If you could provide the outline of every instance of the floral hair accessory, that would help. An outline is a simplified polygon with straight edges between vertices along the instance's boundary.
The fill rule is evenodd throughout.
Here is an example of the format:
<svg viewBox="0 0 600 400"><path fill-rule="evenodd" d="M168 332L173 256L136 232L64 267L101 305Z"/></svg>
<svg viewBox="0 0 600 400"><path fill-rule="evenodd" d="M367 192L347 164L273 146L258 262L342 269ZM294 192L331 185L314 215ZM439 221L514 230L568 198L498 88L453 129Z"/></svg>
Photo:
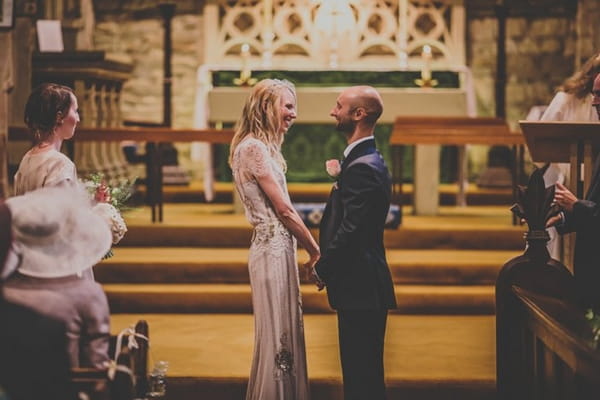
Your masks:
<svg viewBox="0 0 600 400"><path fill-rule="evenodd" d="M335 159L330 159L325 162L325 167L328 174L329 175L333 178L337 178L341 172L341 165L339 160Z"/></svg>

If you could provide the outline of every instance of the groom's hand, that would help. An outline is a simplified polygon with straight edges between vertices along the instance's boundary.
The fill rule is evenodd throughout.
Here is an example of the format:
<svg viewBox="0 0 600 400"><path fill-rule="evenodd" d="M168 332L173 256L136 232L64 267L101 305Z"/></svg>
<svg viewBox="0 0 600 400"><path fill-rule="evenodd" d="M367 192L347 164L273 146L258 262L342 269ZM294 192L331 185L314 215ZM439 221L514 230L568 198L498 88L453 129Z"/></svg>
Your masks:
<svg viewBox="0 0 600 400"><path fill-rule="evenodd" d="M326 285L325 284L320 278L316 272L316 271L314 267L315 266L311 267L311 275L312 279L315 283L317 287L318 291L320 291L324 289Z"/></svg>

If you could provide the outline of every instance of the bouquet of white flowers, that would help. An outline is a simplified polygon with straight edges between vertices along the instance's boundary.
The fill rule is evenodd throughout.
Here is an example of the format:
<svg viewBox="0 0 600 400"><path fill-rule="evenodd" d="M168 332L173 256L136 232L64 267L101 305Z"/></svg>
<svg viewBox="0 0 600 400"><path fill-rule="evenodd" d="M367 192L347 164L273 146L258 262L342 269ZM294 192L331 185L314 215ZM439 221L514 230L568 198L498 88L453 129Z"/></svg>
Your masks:
<svg viewBox="0 0 600 400"><path fill-rule="evenodd" d="M121 215L121 211L128 209L125 203L132 196L134 187L130 181L122 181L116 186L108 186L104 178L103 174L91 174L89 180L84 182L95 203L93 210L105 220L111 230L113 244L117 244L123 237L127 231L127 227L124 220ZM104 257L104 259L113 257L112 248Z"/></svg>

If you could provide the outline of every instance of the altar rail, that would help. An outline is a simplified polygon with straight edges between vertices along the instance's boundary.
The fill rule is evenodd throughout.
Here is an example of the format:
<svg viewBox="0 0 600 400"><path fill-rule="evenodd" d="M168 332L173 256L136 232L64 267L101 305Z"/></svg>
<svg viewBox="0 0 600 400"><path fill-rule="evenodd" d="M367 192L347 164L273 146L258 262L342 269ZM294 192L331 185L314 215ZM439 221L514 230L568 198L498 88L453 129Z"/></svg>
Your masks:
<svg viewBox="0 0 600 400"><path fill-rule="evenodd" d="M233 137L233 130L225 129L221 130L215 129L176 129L164 127L138 127L90 128L82 127L77 129L76 134L70 142L99 142L106 143L123 141L127 140L146 143L146 160L147 198L152 210L152 222L163 222L162 156L158 148L160 143L188 142L208 142L212 144L229 144ZM11 126L9 130L9 140L30 140L28 128ZM68 152L71 159L76 159L76 150L71 147Z"/></svg>

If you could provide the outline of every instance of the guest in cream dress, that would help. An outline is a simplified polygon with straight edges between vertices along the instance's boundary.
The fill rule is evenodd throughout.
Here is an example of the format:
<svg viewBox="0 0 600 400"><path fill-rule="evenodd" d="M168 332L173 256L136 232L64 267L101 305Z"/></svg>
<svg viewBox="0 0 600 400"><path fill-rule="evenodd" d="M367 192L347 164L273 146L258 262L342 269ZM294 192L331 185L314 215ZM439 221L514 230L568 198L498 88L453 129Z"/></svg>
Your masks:
<svg viewBox="0 0 600 400"><path fill-rule="evenodd" d="M246 397L247 400L291 400L308 399L309 395L298 267L296 252L296 239L309 254L309 260L305 267L310 271L320 256L319 247L291 203L286 184L286 163L281 153L281 146L286 132L296 117L296 96L294 86L288 81L266 79L255 85L246 102L231 145L230 161L236 188L244 205L246 216L254 228L248 263L255 321L255 342L253 359Z"/></svg>
<svg viewBox="0 0 600 400"><path fill-rule="evenodd" d="M49 186L74 185L78 181L76 169L74 163L60 151L63 140L72 138L76 127L80 120L78 110L78 102L72 90L68 87L52 83L46 83L35 88L29 97L26 105L24 119L32 134L34 145L24 156L15 175L14 186L14 195L21 195L40 188Z"/></svg>

